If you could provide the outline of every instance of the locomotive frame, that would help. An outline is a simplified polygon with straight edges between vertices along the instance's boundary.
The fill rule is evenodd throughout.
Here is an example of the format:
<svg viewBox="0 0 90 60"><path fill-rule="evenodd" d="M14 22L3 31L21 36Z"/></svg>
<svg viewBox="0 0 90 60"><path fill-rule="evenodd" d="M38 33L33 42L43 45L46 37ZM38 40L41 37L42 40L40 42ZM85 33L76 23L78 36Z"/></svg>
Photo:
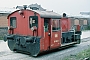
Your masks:
<svg viewBox="0 0 90 60"><path fill-rule="evenodd" d="M54 49L60 48L60 47L72 44L78 44L80 43L80 39L81 32L79 28L81 27L79 25L75 26L77 27L76 31L75 29L71 29L70 20L69 18L65 16L63 17L62 17L58 14L54 12L48 11L47 11L29 10L25 8L25 9L15 11L9 15L8 16L8 21L9 31L8 29L9 34L4 36L4 41L8 41L8 45L11 51L18 51L30 53L31 56L36 56L41 53L45 51L48 51ZM80 33L76 33L78 30Z"/></svg>

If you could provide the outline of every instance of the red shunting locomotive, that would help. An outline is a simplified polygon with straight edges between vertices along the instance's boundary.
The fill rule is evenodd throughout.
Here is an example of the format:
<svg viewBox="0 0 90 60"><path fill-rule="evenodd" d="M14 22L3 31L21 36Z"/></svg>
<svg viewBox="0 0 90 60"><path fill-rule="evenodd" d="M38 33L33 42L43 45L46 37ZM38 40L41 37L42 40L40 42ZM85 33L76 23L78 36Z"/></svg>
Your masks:
<svg viewBox="0 0 90 60"><path fill-rule="evenodd" d="M30 53L31 56L36 56L40 53L45 52L43 51L48 51L54 49L55 49L66 46L66 45L79 44L80 42L80 37L81 33L80 35L81 32L79 28L81 28L78 26L77 25L78 29L71 29L71 20L67 17L66 16L64 12L63 17L62 17L58 14L54 12L50 11L45 11L33 10L29 10L25 8L25 9L18 10L13 12L9 15L8 15L7 19L8 17L8 24L9 28L8 32L9 34L4 36L4 41L8 41L8 45L11 51L18 51Z"/></svg>

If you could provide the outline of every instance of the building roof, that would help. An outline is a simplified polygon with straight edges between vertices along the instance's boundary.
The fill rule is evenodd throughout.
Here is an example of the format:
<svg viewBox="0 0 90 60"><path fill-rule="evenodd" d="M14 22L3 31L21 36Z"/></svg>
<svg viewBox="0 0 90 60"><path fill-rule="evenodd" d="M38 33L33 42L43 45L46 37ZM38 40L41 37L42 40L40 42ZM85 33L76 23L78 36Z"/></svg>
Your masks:
<svg viewBox="0 0 90 60"><path fill-rule="evenodd" d="M9 13L9 14L15 11L17 9L13 8L9 8L5 7L0 7L0 14L5 13Z"/></svg>
<svg viewBox="0 0 90 60"><path fill-rule="evenodd" d="M68 17L73 18L89 18L90 20L90 15L71 15L73 16L69 15L71 16L68 15Z"/></svg>

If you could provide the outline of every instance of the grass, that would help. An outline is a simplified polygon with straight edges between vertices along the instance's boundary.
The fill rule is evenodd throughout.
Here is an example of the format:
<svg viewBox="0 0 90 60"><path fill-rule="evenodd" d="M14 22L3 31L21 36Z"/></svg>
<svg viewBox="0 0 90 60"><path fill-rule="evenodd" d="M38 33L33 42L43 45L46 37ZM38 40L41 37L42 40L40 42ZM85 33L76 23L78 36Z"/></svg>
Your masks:
<svg viewBox="0 0 90 60"><path fill-rule="evenodd" d="M0 40L3 40L3 36L0 36Z"/></svg>
<svg viewBox="0 0 90 60"><path fill-rule="evenodd" d="M89 58L90 60L90 47L89 49L82 51L79 53L75 55L71 55L64 58L63 60L84 60L85 58Z"/></svg>

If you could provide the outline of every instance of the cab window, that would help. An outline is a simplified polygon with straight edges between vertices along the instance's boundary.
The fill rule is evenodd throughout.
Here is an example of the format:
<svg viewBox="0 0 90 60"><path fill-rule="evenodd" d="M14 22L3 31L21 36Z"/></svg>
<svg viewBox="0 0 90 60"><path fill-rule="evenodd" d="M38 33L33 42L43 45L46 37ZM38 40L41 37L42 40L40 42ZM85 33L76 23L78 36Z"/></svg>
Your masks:
<svg viewBox="0 0 90 60"><path fill-rule="evenodd" d="M10 17L10 26L12 26L12 28L16 28L16 17Z"/></svg>
<svg viewBox="0 0 90 60"><path fill-rule="evenodd" d="M48 26L49 28L48 24L49 26L49 19L45 18L44 21L44 28L45 32L48 31Z"/></svg>
<svg viewBox="0 0 90 60"><path fill-rule="evenodd" d="M60 20L58 19L53 19L52 22L52 30L55 31L60 30Z"/></svg>
<svg viewBox="0 0 90 60"><path fill-rule="evenodd" d="M32 28L34 26L38 27L38 17L36 16L30 16L29 19L29 27Z"/></svg>

